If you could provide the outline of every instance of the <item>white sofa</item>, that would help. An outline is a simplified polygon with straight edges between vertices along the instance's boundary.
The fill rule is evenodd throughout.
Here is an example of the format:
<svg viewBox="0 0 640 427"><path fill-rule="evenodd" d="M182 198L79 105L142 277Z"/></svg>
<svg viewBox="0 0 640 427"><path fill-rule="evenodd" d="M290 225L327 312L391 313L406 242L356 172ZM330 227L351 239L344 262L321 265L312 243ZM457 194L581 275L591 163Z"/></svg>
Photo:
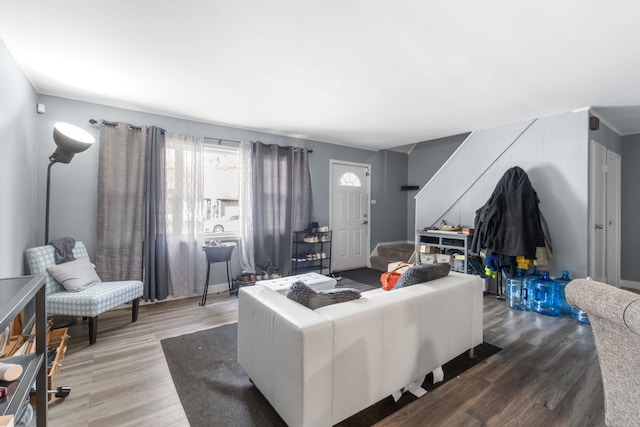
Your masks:
<svg viewBox="0 0 640 427"><path fill-rule="evenodd" d="M312 310L265 286L241 288L239 294L238 323L238 361L256 386L289 426L331 426L381 400L468 350L483 342L483 281L476 276L451 272L447 277L389 292L379 289L363 293L359 299Z"/></svg>

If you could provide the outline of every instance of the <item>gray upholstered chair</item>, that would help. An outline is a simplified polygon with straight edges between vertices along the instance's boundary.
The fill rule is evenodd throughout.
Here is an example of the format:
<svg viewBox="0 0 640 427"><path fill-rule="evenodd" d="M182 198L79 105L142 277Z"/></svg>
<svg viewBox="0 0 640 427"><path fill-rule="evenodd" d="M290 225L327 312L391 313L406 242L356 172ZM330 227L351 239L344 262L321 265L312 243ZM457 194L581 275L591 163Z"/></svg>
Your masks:
<svg viewBox="0 0 640 427"><path fill-rule="evenodd" d="M640 341L640 295L592 280L578 279L570 282L565 289L567 301L572 305L579 308L587 313L592 326L600 367L604 391L605 415L606 426L631 426L640 424Z"/></svg>
<svg viewBox="0 0 640 427"><path fill-rule="evenodd" d="M143 283L137 280L108 282L100 282L78 292L68 291L48 273L47 267L55 265L55 251L52 245L39 246L41 247L30 248L25 251L27 274L34 275L43 274L46 278L46 293L47 315L55 315L84 317L89 319L89 341L91 345L96 342L97 334L98 315L128 302L133 302L132 313L132 322L137 321L139 299L143 294ZM76 242L73 251L75 258L89 258L86 248L82 242Z"/></svg>

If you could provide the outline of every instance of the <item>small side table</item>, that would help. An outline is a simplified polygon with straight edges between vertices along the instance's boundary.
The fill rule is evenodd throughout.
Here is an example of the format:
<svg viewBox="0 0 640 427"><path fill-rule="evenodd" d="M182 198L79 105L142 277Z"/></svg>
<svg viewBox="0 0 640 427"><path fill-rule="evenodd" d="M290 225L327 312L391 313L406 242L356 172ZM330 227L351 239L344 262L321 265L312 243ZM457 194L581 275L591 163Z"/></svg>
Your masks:
<svg viewBox="0 0 640 427"><path fill-rule="evenodd" d="M206 303L209 281L211 265L213 263L226 262L226 269L229 292L232 288L231 271L230 262L233 250L237 244L234 242L223 242L216 245L206 245L202 247L206 255L208 265L207 270L206 279L201 302L198 304L203 307Z"/></svg>

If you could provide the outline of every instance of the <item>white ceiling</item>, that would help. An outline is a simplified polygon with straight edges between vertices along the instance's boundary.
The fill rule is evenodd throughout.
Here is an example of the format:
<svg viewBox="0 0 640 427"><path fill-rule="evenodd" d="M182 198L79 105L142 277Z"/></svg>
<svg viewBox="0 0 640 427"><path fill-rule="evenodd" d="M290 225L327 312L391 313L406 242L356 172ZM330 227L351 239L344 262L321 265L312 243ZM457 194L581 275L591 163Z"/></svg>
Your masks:
<svg viewBox="0 0 640 427"><path fill-rule="evenodd" d="M0 8L0 36L39 93L52 95L212 123L374 149L388 148L595 105L608 123L624 134L638 132L639 109L620 108L640 105L640 2L634 0L609 2L598 0L497 1L403 0L182 0L178 1L4 0Z"/></svg>

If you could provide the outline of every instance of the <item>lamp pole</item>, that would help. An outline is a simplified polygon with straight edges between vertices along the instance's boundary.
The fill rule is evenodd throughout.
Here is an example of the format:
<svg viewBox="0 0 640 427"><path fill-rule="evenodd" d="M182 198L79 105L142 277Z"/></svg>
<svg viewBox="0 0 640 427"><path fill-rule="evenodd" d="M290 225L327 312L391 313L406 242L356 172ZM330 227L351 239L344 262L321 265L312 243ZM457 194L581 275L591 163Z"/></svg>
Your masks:
<svg viewBox="0 0 640 427"><path fill-rule="evenodd" d="M51 168L54 163L69 163L75 154L82 152L89 148L96 140L89 132L68 123L59 122L54 125L53 134L53 138L56 145L56 150L49 157L50 162L47 169L47 173L45 219L45 238L44 245L47 245L49 241L49 221L50 199L50 182Z"/></svg>
<svg viewBox="0 0 640 427"><path fill-rule="evenodd" d="M45 213L46 217L45 222L45 230L44 245L47 245L49 240L49 222L50 200L50 182L51 168L55 162L55 160L51 160L47 168L47 173L46 196L46 202Z"/></svg>

